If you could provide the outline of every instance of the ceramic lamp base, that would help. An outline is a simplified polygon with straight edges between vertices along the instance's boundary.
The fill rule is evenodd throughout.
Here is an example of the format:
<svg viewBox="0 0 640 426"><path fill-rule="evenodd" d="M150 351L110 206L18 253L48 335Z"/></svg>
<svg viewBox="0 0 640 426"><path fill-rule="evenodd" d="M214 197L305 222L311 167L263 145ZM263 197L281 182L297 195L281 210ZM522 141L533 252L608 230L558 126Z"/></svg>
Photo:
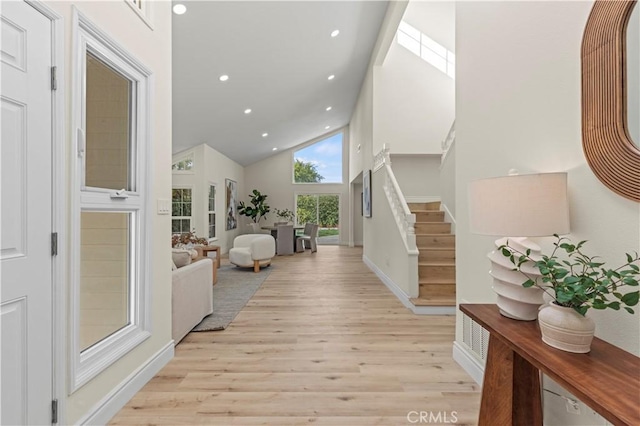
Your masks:
<svg viewBox="0 0 640 426"><path fill-rule="evenodd" d="M491 264L490 274L494 279L493 289L497 295L497 304L502 315L508 318L525 321L533 321L537 319L539 307L544 303L543 292L540 288L534 287L526 288L521 285L527 278L520 272L513 270L514 266L497 248L509 242L510 246L522 252L531 250L530 257L536 259L541 256L541 248L526 238L518 237L499 239L495 241L496 249L488 254ZM522 270L533 279L540 277L539 271L530 264L522 264Z"/></svg>

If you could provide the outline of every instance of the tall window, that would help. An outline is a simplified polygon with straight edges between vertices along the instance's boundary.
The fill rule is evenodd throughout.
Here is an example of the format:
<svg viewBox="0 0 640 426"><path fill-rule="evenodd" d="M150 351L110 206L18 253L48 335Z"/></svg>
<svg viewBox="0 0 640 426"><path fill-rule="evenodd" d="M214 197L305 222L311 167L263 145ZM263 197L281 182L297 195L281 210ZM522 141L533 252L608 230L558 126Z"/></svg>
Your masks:
<svg viewBox="0 0 640 426"><path fill-rule="evenodd" d="M74 391L150 336L147 312L149 301L147 259L148 190L149 174L147 163L150 143L148 139L150 71L76 10L78 42L74 57L73 116L74 141L77 155L73 173L72 253L71 258L72 282L70 309L72 322L71 380L71 387Z"/></svg>
<svg viewBox="0 0 640 426"><path fill-rule="evenodd" d="M339 195L335 194L298 194L296 197L296 213L298 224L314 223L319 225L318 244L339 244L339 228L340 208Z"/></svg>
<svg viewBox="0 0 640 426"><path fill-rule="evenodd" d="M343 183L343 133L341 132L299 150L294 153L294 161L293 168L294 172L293 183Z"/></svg>
<svg viewBox="0 0 640 426"><path fill-rule="evenodd" d="M208 238L213 239L217 238L216 237L216 186L213 184L209 186L208 201Z"/></svg>
<svg viewBox="0 0 640 426"><path fill-rule="evenodd" d="M189 232L192 230L191 224L192 208L192 189L188 188L174 188L172 191L172 234L179 234Z"/></svg>

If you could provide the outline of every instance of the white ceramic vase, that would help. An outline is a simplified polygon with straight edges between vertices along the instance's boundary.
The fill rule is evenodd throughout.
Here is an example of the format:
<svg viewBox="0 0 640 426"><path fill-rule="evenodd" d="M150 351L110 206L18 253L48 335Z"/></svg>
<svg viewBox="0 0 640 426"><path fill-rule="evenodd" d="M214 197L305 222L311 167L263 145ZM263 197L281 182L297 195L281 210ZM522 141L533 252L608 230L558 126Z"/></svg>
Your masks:
<svg viewBox="0 0 640 426"><path fill-rule="evenodd" d="M542 335L543 342L555 348L565 351L575 353L589 353L595 330L595 323L591 318L583 316L576 312L573 308L564 307L551 303L542 307L538 314L538 320Z"/></svg>

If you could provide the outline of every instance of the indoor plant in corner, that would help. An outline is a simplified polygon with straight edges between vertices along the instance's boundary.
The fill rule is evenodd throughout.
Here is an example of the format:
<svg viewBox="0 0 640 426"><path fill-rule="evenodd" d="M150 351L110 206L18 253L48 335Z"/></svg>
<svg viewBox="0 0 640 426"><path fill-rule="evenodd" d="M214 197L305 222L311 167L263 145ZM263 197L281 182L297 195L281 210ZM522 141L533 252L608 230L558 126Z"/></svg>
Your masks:
<svg viewBox="0 0 640 426"><path fill-rule="evenodd" d="M529 249L523 252L506 243L498 248L514 264L514 269L525 276L524 287L539 287L553 300L541 308L538 315L538 319L544 343L567 352L588 353L595 329L594 321L585 315L590 308L619 310L623 308L630 313L635 313L631 306L637 305L639 301L638 280L640 276L639 257L637 253L626 255L626 262L614 269L607 269L604 262L597 261L598 257L584 254L582 248L586 241L582 241L575 245L569 239L555 235L557 240L550 256L543 255L539 258L533 258ZM532 277L521 269L524 264L532 264L540 271L541 277ZM560 259L557 254L562 250L566 255L566 259ZM623 294L627 287L636 287L636 289Z"/></svg>
<svg viewBox="0 0 640 426"><path fill-rule="evenodd" d="M293 222L295 215L292 210L286 209L281 210L279 209L275 209L275 213L276 215L279 219L279 221L274 223L275 227L276 226L280 224L286 225L290 222Z"/></svg>
<svg viewBox="0 0 640 426"><path fill-rule="evenodd" d="M238 205L238 212L242 215L244 215L252 219L253 223L258 223L270 210L269 206L266 202L267 195L262 194L257 190L255 188L249 196L251 205L246 205L242 200Z"/></svg>

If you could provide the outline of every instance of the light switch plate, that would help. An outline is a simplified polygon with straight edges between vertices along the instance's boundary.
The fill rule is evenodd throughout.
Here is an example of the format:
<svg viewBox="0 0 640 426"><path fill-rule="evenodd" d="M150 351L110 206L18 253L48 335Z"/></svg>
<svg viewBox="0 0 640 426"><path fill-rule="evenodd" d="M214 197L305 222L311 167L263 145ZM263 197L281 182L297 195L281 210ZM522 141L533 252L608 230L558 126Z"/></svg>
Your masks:
<svg viewBox="0 0 640 426"><path fill-rule="evenodd" d="M166 199L158 199L157 202L157 214L160 215L169 215L171 206L170 200Z"/></svg>

